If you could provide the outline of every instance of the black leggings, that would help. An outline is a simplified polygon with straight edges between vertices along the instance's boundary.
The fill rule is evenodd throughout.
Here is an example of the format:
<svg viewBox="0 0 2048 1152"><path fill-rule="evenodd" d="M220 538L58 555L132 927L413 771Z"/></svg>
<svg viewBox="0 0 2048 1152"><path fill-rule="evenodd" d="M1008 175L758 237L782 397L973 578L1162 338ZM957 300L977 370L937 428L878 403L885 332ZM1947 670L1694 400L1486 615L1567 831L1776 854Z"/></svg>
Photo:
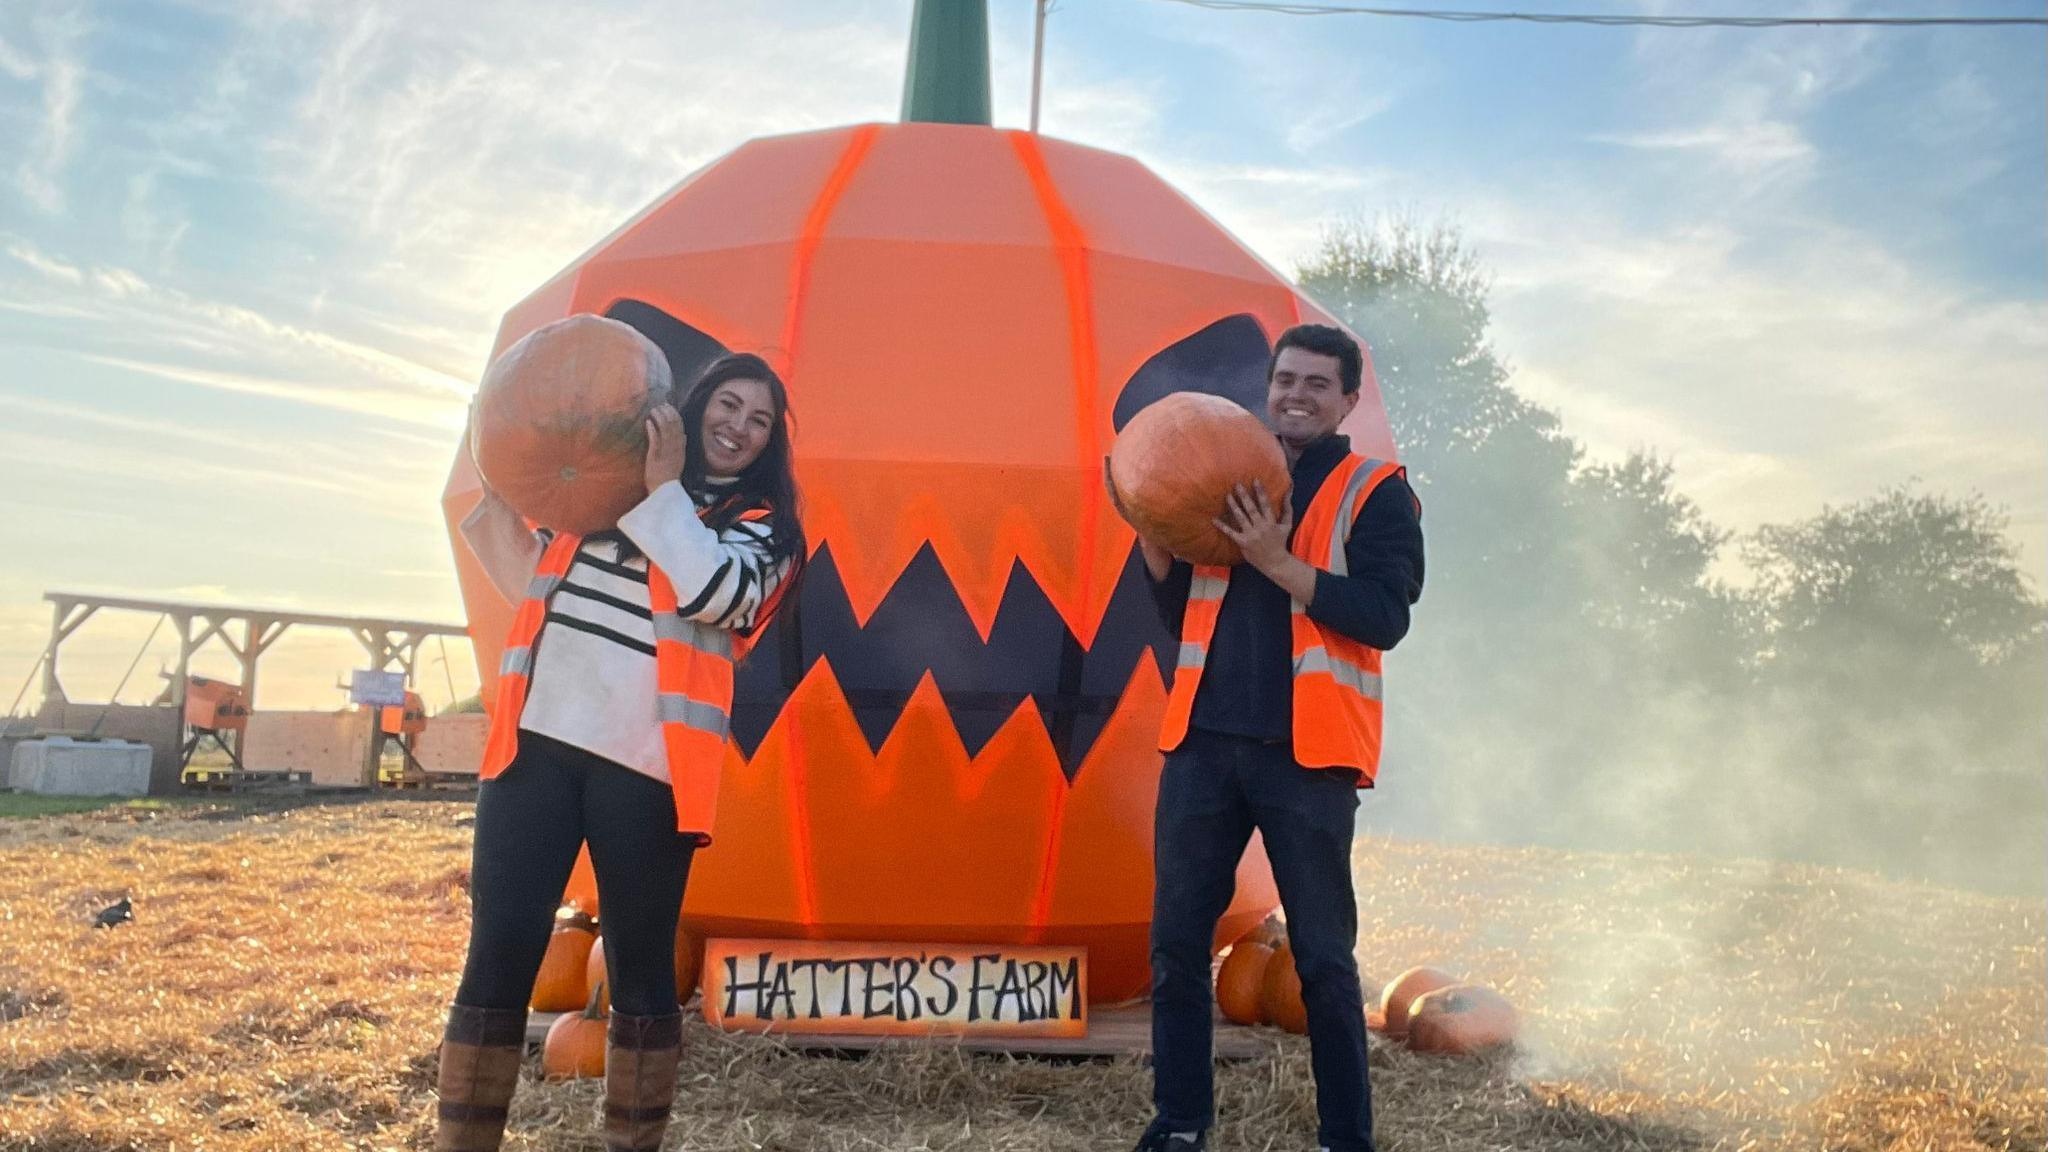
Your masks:
<svg viewBox="0 0 2048 1152"><path fill-rule="evenodd" d="M667 1015L677 1012L674 957L678 919L695 841L679 833L671 786L578 748L521 730L517 756L502 774L481 784L476 814L471 889L473 924L457 1005L505 1010L526 1007L546 951L556 912L581 845L588 840L597 883L613 1010L628 1015Z"/></svg>

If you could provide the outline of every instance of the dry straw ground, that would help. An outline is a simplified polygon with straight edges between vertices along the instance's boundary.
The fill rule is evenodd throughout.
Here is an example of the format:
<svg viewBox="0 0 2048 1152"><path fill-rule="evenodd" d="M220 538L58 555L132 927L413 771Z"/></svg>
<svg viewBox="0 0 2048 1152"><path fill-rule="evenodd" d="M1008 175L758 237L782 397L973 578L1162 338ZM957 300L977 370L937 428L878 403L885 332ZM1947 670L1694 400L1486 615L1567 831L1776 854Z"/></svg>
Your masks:
<svg viewBox="0 0 2048 1152"><path fill-rule="evenodd" d="M1448 963L1504 989L1527 1013L1527 1041L1512 1057L1465 1063L1376 1048L1374 1074L1382 1146L1392 1151L1501 1149L2041 1149L2048 1146L2048 1008L2040 907L1830 871L1651 857L1449 847L1377 840L1360 844L1361 960L1372 979L1424 960ZM152 814L120 810L0 822L0 1150L422 1148L429 1138L433 1049L466 934L466 831L459 803L390 801L271 810L187 808ZM1125 1149L1145 1115L1149 1074L1133 1062L1045 1063L910 1047L860 1059L805 1057L768 1043L720 1036L693 1026L669 1149ZM1222 1070L1220 1150L1309 1148L1314 1106L1304 1044L1276 1037L1272 1056ZM597 1086L587 1083L526 1086L511 1119L513 1148L594 1148ZM127 893L135 899L135 922L109 932L88 927L93 911Z"/></svg>

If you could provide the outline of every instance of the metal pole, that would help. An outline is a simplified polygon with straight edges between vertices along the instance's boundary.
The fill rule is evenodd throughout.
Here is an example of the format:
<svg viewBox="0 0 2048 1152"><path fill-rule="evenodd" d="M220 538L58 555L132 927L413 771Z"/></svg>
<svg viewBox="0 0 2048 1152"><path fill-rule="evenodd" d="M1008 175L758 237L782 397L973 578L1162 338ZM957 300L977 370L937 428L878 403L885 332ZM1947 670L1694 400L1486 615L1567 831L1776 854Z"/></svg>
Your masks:
<svg viewBox="0 0 2048 1152"><path fill-rule="evenodd" d="M1045 23L1050 0L1035 0L1035 21L1029 125L1029 131L1034 135L1039 132L1042 67Z"/></svg>

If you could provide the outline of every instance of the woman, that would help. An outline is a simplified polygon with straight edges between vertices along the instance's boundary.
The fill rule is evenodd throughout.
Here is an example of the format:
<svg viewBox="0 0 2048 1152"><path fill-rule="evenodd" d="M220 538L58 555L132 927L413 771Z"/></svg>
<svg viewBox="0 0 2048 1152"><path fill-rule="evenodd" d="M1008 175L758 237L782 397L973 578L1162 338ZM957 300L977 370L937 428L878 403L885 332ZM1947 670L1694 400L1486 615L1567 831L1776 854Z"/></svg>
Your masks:
<svg viewBox="0 0 2048 1152"><path fill-rule="evenodd" d="M647 422L646 497L610 531L582 539L531 532L510 508L489 492L461 529L493 581L520 609L502 667L475 822L472 937L441 1054L439 1150L479 1152L497 1148L523 1054L527 1004L548 943L555 911L581 845L588 842L598 887L612 1006L607 1051L606 1146L613 1149L658 1149L672 1105L680 1033L673 962L677 922L692 853L708 842L731 700L733 652L770 617L807 555L791 464L786 389L759 356L733 353L711 364L678 407L661 404Z"/></svg>

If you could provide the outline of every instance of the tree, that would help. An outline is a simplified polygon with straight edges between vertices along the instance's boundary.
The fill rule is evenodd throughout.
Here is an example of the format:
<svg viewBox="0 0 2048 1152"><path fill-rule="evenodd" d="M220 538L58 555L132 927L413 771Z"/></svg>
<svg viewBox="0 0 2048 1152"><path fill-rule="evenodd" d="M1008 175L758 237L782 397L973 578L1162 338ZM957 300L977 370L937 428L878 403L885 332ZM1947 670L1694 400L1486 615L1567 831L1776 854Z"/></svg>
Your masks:
<svg viewBox="0 0 2048 1152"><path fill-rule="evenodd" d="M2003 519L1976 497L1958 500L1898 490L1799 523L1762 529L1742 548L1757 588L1738 592L1713 575L1729 538L1675 487L1672 466L1651 452L1590 464L1555 414L1519 395L1488 337L1488 276L1455 229L1396 223L1336 225L1300 272L1301 284L1368 341L1396 442L1424 506L1429 578L1411 635L1390 658L1386 762L1370 817L1412 833L1620 848L1674 848L1885 867L1966 882L2038 888L2047 739L2039 703L2048 675L2042 608L2021 577Z"/></svg>
<svg viewBox="0 0 2048 1152"><path fill-rule="evenodd" d="M1607 802L1634 792L1647 722L1653 717L1661 740L1671 724L1655 705L1691 693L1703 674L1722 690L1742 678L1741 602L1705 578L1726 537L1672 487L1670 466L1649 454L1589 467L1554 413L1516 393L1487 335L1489 278L1455 229L1397 221L1376 229L1354 222L1333 227L1300 273L1302 285L1368 341L1394 435L1424 508L1430 570L1415 632L1391 659L1389 787L1377 806L1409 827L1487 837L1611 843L1659 835L1641 819L1642 805Z"/></svg>

